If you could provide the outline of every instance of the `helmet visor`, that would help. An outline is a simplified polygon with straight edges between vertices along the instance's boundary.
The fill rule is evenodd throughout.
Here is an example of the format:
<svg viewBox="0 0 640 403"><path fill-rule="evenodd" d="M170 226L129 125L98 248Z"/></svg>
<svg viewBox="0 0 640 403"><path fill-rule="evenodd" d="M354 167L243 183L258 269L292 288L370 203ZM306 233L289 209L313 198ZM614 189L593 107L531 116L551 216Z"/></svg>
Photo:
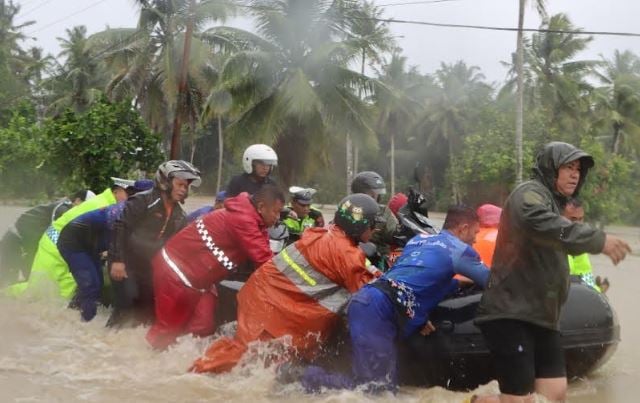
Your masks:
<svg viewBox="0 0 640 403"><path fill-rule="evenodd" d="M277 166L277 160L275 159L257 159L253 161L256 162L271 166Z"/></svg>
<svg viewBox="0 0 640 403"><path fill-rule="evenodd" d="M197 187L200 186L201 182L201 178L197 175L191 172L185 171L178 171L171 174L172 178L176 178L185 180L189 181L191 186Z"/></svg>

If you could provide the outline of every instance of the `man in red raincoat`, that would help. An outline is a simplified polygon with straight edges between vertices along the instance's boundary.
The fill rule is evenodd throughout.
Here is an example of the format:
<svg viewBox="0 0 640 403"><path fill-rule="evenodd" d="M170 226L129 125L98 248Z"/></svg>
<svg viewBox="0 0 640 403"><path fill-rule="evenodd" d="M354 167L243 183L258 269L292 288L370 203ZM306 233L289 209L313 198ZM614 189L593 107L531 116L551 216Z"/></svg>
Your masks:
<svg viewBox="0 0 640 403"><path fill-rule="evenodd" d="M272 257L268 237L267 228L275 224L284 205L284 193L273 185L264 185L253 197L246 193L224 200L225 209L215 210L197 219L171 238L153 259L154 293L156 300L156 321L146 335L146 339L154 348L162 349L173 343L178 335L190 333L200 336L212 334L215 329L214 313L217 300L215 284L224 279L240 264L250 261L259 266Z"/></svg>
<svg viewBox="0 0 640 403"><path fill-rule="evenodd" d="M301 238L256 270L238 294L238 325L235 337L218 339L208 348L204 356L196 360L191 369L196 372L225 372L234 367L246 352L248 343L259 340L266 341L290 335L291 348L298 356L312 359L339 323L340 313L345 306L351 294L375 278L375 270L368 267L365 262L365 254L357 247L358 241L367 242L372 234L379 210L376 200L365 194L352 194L341 201L336 212L333 225L326 228L311 228L304 232Z"/></svg>

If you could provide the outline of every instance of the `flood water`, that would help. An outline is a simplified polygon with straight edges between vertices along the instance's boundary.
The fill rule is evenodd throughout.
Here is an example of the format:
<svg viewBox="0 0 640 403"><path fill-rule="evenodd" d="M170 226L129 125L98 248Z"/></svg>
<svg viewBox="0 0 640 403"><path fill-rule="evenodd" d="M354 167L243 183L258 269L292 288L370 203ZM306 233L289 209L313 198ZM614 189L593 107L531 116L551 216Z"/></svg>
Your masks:
<svg viewBox="0 0 640 403"><path fill-rule="evenodd" d="M331 392L318 395L306 395L298 384L283 386L276 383L273 369L266 368L258 362L228 374L214 376L190 374L185 371L208 345L211 339L198 340L188 336L181 338L175 346L164 352L153 352L144 339L146 327L116 331L104 328L109 313L102 309L91 323L81 323L78 312L66 309L64 301L23 301L0 297L0 402L176 402L231 401L326 402L389 401L392 395L373 397L358 391ZM574 380L570 385L569 402L637 402L640 398L640 264L640 228L612 227L607 230L623 237L631 243L635 253L615 268L606 257L592 256L595 273L608 277L612 285L607 294L619 317L622 340L615 355L604 367L584 379ZM469 393L447 391L441 388L402 387L395 399L409 402L461 402ZM0 206L0 237L24 209L20 207ZM496 393L498 385L495 381L477 388L476 393ZM187 211L200 206L209 200L196 197L186 205Z"/></svg>

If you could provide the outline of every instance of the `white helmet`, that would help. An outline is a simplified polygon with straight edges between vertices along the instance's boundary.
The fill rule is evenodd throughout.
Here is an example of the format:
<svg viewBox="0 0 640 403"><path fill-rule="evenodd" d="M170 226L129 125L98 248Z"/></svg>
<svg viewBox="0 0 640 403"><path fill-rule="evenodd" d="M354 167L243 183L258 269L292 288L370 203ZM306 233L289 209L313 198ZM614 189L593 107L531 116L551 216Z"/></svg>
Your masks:
<svg viewBox="0 0 640 403"><path fill-rule="evenodd" d="M278 159L277 155L274 150L270 147L264 144L255 144L248 147L244 152L242 160L243 169L247 174L251 174L253 170L253 161L259 160L265 164L273 166L277 166Z"/></svg>

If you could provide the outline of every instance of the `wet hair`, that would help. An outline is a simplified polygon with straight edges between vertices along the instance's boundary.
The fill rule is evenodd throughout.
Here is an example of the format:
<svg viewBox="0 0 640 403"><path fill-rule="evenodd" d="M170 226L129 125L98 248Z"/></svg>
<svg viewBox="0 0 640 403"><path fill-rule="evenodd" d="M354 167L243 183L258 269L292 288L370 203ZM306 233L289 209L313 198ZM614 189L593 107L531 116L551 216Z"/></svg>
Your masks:
<svg viewBox="0 0 640 403"><path fill-rule="evenodd" d="M471 224L479 222L479 218L475 210L468 206L464 205L453 205L448 208L445 220L443 225L443 229L453 229L458 227L464 224Z"/></svg>
<svg viewBox="0 0 640 403"><path fill-rule="evenodd" d="M569 206L573 206L575 208L579 208L583 207L583 203L581 199L572 197L569 197L566 202L565 205L565 207L571 205Z"/></svg>
<svg viewBox="0 0 640 403"><path fill-rule="evenodd" d="M262 202L266 204L270 204L279 201L285 204L285 195L283 191L277 186L272 184L264 184L251 198L253 203L256 204L259 202Z"/></svg>

